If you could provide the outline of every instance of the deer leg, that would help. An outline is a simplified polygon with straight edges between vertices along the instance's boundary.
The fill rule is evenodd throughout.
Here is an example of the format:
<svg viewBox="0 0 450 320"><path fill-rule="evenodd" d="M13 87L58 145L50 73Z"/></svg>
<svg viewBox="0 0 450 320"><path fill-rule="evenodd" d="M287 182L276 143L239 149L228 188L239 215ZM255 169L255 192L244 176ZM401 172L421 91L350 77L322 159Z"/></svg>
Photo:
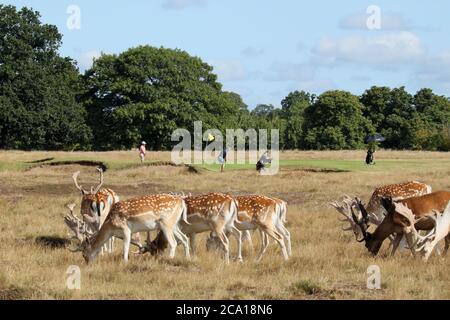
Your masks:
<svg viewBox="0 0 450 320"><path fill-rule="evenodd" d="M242 253L242 233L234 226L232 226L230 230L231 234L236 238L238 244L237 253L237 259L239 262L243 262Z"/></svg>
<svg viewBox="0 0 450 320"><path fill-rule="evenodd" d="M196 254L196 234L194 233L190 233L188 237L189 239L190 249L192 256L195 256Z"/></svg>
<svg viewBox="0 0 450 320"><path fill-rule="evenodd" d="M161 224L160 226L161 230L166 238L168 242L169 248L169 256L172 260L175 256L177 242L175 238L173 229L168 227L167 225Z"/></svg>
<svg viewBox="0 0 450 320"><path fill-rule="evenodd" d="M256 261L259 262L266 251L268 247L269 243L267 234L261 229L259 229L261 240L261 244L260 251L258 255L258 257Z"/></svg>
<svg viewBox="0 0 450 320"><path fill-rule="evenodd" d="M263 225L261 226L266 234L271 237L278 243L281 248L283 256L285 260L288 260L289 257L287 251L282 235L276 231L266 226Z"/></svg>
<svg viewBox="0 0 450 320"><path fill-rule="evenodd" d="M220 244L220 246L224 253L224 258L226 263L228 264L230 259L229 256L230 256L229 249L229 241L225 233L222 229L221 227L215 226L214 228L214 232L217 236Z"/></svg>
<svg viewBox="0 0 450 320"><path fill-rule="evenodd" d="M391 257L395 255L396 250L397 250L400 243L402 239L403 235L404 234L396 234L394 238L391 243L392 245Z"/></svg>
<svg viewBox="0 0 450 320"><path fill-rule="evenodd" d="M185 257L188 259L190 259L189 245L189 240L187 236L181 232L181 231L178 226L175 226L174 231L175 238L181 242L185 250Z"/></svg>
<svg viewBox="0 0 450 320"><path fill-rule="evenodd" d="M276 226L278 232L283 236L284 240L287 245L287 252L290 257L292 254L291 242L291 238L290 233L283 224L282 222L279 222Z"/></svg>
<svg viewBox="0 0 450 320"><path fill-rule="evenodd" d="M123 242L124 247L124 251L123 253L125 262L128 262L129 250L131 241L132 233L131 235L131 231L128 227L123 230L124 237Z"/></svg>
<svg viewBox="0 0 450 320"><path fill-rule="evenodd" d="M404 232L408 245L411 251L413 256L416 257L415 246L416 245L415 240L414 233L412 232Z"/></svg>

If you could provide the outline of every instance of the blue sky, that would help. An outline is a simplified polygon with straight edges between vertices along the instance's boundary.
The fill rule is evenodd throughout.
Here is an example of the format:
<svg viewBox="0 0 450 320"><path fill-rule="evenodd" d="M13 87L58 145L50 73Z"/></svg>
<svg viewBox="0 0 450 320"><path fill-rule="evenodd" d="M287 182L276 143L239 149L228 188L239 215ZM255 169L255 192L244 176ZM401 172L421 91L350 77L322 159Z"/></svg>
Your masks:
<svg viewBox="0 0 450 320"><path fill-rule="evenodd" d="M43 21L57 26L64 37L61 53L77 60L81 69L89 68L93 58L101 53L118 53L131 47L144 44L183 49L213 65L225 90L236 91L252 109L259 103L271 103L278 107L281 101L291 90L304 90L318 94L326 90L335 89L347 90L358 95L373 85L405 86L411 93L422 87L430 87L437 93L450 96L450 21L447 16L450 11L450 1L443 0L423 1L380 1L348 0L344 1L246 0L133 0L126 1L86 0L57 1L42 0L2 1L2 3L30 7L41 12ZM370 5L377 5L381 11L381 29L369 30L365 24L370 15L366 11ZM81 29L69 29L66 24L70 14L66 11L71 4L80 8Z"/></svg>

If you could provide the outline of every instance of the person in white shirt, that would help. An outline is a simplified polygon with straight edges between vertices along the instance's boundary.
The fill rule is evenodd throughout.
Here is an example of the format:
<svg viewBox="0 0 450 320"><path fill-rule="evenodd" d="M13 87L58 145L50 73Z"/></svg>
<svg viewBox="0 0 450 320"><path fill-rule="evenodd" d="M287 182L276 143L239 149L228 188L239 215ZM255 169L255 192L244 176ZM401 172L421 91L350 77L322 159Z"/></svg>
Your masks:
<svg viewBox="0 0 450 320"><path fill-rule="evenodd" d="M145 160L146 150L146 142L144 141L143 140L139 149L139 154L141 161L142 164Z"/></svg>

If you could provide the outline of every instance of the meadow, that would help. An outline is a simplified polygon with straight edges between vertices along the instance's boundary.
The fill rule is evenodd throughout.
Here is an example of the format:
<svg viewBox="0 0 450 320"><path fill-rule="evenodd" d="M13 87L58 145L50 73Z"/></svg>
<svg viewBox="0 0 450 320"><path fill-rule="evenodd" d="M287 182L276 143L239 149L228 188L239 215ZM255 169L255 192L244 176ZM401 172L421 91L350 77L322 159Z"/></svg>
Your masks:
<svg viewBox="0 0 450 320"><path fill-rule="evenodd" d="M450 158L448 153L380 150L375 153L375 166L365 166L365 151L293 151L281 152L280 172L273 176L258 176L253 165L227 165L224 173L220 173L217 165L187 167L170 165L170 152L150 152L144 165L140 164L136 151L111 152L36 152L0 151L0 299L450 299L450 255L445 258L434 256L426 263L406 252L400 252L394 257L389 256L386 242L377 257L371 257L363 245L355 241L352 234L341 230L343 224L337 220L338 214L328 203L346 194L359 196L367 203L374 188L381 185L416 180L432 185L433 190L450 189ZM254 232L254 247L244 246L244 264L233 262L226 266L218 253L205 251L205 234L200 236L197 242L198 256L189 261L183 258L182 247L178 247L176 259L171 260L166 257L156 258L149 255L131 255L128 264L123 263L121 240L116 241L116 249L113 254L100 256L94 264L86 265L80 253L71 253L64 246L64 239L68 238L68 230L63 221L67 203L77 203L77 213L81 197L72 180L73 171L81 171L79 181L84 186L95 185L99 179L94 166L89 166L88 160L105 166L105 186L114 189L122 199L151 193L180 192L197 194L215 191L236 194L261 194L282 198L288 202L288 227L292 237L293 257L284 262L280 251L273 241L261 262L255 262L260 236ZM370 290L366 288L367 268L372 265L380 266L381 273L381 290ZM67 270L72 264L81 267L81 290L69 290L66 286ZM232 239L232 253L237 248Z"/></svg>

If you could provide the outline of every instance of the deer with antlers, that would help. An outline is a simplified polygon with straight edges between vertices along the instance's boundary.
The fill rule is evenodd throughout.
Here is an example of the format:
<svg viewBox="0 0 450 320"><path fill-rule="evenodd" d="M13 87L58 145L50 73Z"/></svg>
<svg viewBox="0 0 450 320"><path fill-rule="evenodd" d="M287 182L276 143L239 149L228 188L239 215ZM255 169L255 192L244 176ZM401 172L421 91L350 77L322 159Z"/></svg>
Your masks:
<svg viewBox="0 0 450 320"><path fill-rule="evenodd" d="M405 235L412 253L415 255L417 242L422 237L415 231L420 230L432 230L435 226L432 216L435 210L442 213L450 200L450 192L446 191L438 191L432 193L417 197L399 200L394 200L391 198L382 198L382 205L388 213L382 222L373 233L369 233L366 226L355 220L361 229L366 247L373 255L377 254L384 240L393 233L396 233L396 237L395 242L399 242L402 236ZM365 208L360 204L360 208L365 220L368 214Z"/></svg>
<svg viewBox="0 0 450 320"><path fill-rule="evenodd" d="M267 249L269 242L269 237L273 238L280 246L284 259L287 260L292 253L290 234L284 225L286 218L287 205L285 201L279 199L256 195L248 195L244 196L237 196L235 199L238 205L238 221L235 226L242 231L259 229L261 238L261 245L257 260L260 261ZM217 249L218 245L218 239L212 233L207 240L207 250Z"/></svg>
<svg viewBox="0 0 450 320"><path fill-rule="evenodd" d="M404 199L429 194L432 189L430 185L415 181L388 185L376 188L373 193L365 210L368 215L364 217L359 209L363 205L360 199L355 197L353 199L346 195L341 202L335 201L330 203L343 217L341 221L349 223L349 227L343 228L344 231L351 231L354 233L356 240L360 242L365 240L359 240L364 236L360 225L367 230L370 225L379 226L386 215L386 211L381 202L382 199L389 197L395 200ZM391 255L394 255L401 241L401 236L398 240L395 236L390 236L389 238L392 244L392 250ZM352 209L356 209L356 212Z"/></svg>
<svg viewBox="0 0 450 320"><path fill-rule="evenodd" d="M113 236L124 239L124 249L123 256L125 261L128 261L129 248L131 243L141 246L132 241L132 233L156 230L161 231L170 248L169 258L174 258L178 240L185 247L185 257L190 258L188 239L181 231L179 227L179 222L182 221L187 225L189 225L186 219L187 208L185 202L181 197L165 194L156 194L124 200L114 204L104 222L98 232L87 231L85 227L80 222L73 219L73 213L65 218L66 225L73 231L80 242L80 244L76 251L82 251L83 256L87 263L93 262L100 251L102 246Z"/></svg>
<svg viewBox="0 0 450 320"><path fill-rule="evenodd" d="M224 253L226 263L229 263L230 256L229 241L226 233L230 233L237 239L237 260L242 262L242 233L236 228L235 223L237 220L237 206L235 200L231 196L220 193L211 193L209 194L194 196L188 196L184 198L187 206L187 217L188 223L181 222L180 226L182 231L190 238L190 247L193 254L195 254L195 246L196 234L209 231L218 237L219 246ZM162 252L167 244L160 232L155 239L149 244L149 250L152 255Z"/></svg>
<svg viewBox="0 0 450 320"><path fill-rule="evenodd" d="M119 197L112 189L106 188L101 188L103 184L103 171L101 168L97 168L100 174L100 183L95 187L91 187L90 191L85 190L82 186L78 184L78 177L80 173L79 171L74 173L72 177L74 183L77 189L81 192L82 196L80 213L88 227L94 232L98 232L103 224L113 205L119 201ZM114 237L112 237L102 249L102 253L104 251L111 253L113 251L114 241Z"/></svg>

